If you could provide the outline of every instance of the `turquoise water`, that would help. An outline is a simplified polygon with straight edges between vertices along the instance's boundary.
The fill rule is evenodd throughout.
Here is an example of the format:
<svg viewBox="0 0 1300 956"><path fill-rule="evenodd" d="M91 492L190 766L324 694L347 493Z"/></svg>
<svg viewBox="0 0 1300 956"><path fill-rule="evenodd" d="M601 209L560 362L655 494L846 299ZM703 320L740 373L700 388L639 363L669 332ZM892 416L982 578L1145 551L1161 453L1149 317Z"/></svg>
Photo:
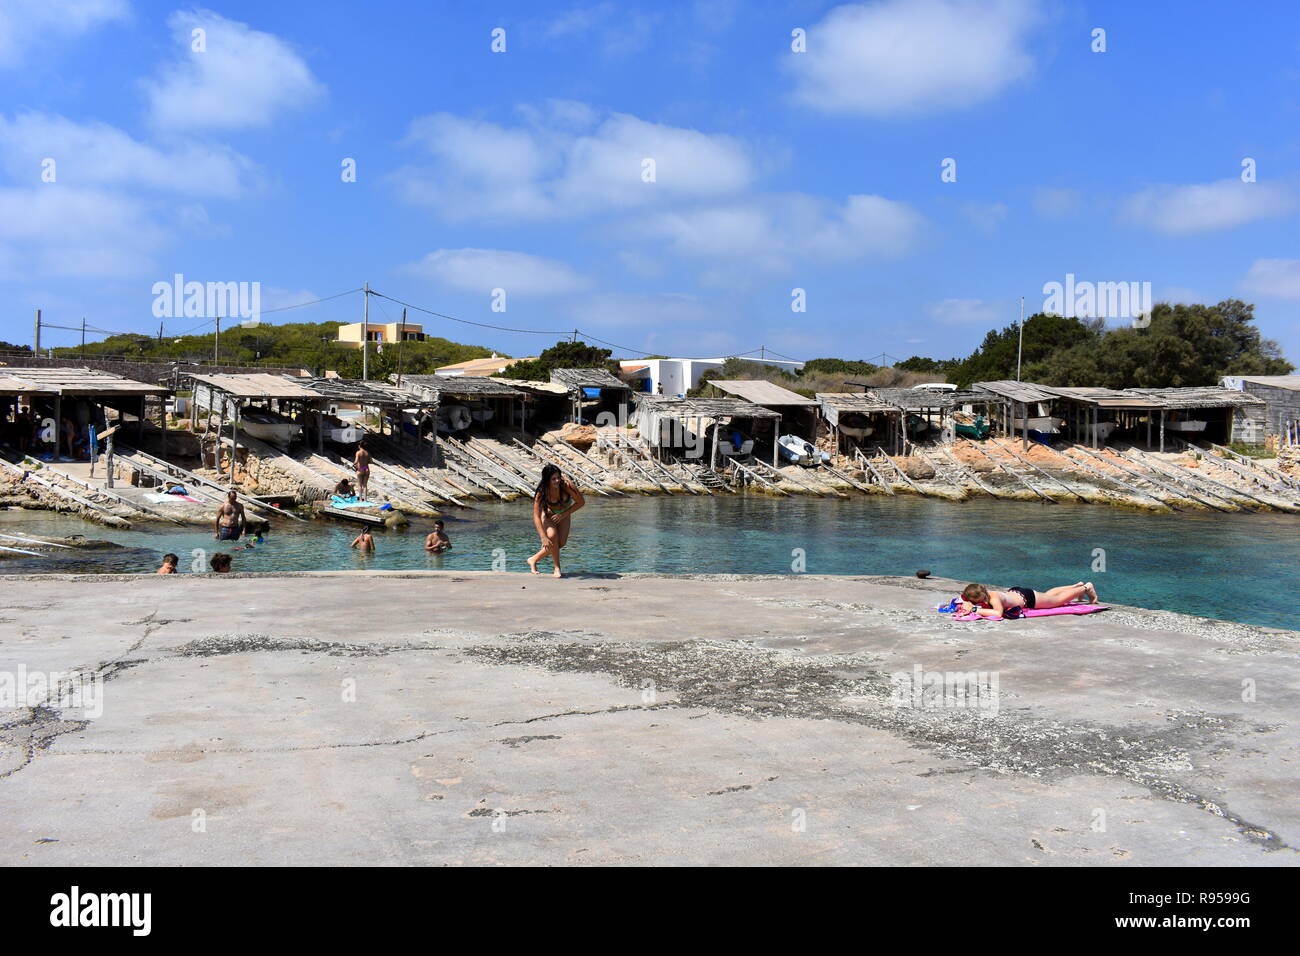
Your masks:
<svg viewBox="0 0 1300 956"><path fill-rule="evenodd" d="M664 497L592 501L575 517L571 541L563 554L566 573L789 573L801 548L806 572L821 574L913 574L916 570L1003 586L1023 585L1039 588L1093 579L1104 600L1279 627L1300 628L1291 600L1300 584L1300 518L1283 515L1146 515L1084 505L1044 505L990 501L953 503L903 497L830 500L741 497L694 498ZM504 551L507 571L522 572L537 543L526 503L498 503L445 516L455 549L444 556L429 555L421 549L428 523L416 523L405 531L377 531L377 554L364 556L347 547L358 531L352 524L277 522L261 547L232 554L235 572L356 569L491 570L494 548ZM154 571L164 551L179 553L182 571L189 571L192 549L211 551L216 542L202 531L148 530L117 531L44 512L0 512L0 531L83 535L117 541L128 549L114 552L66 552L40 559L11 556L0 563L0 571ZM1104 551L1105 571L1093 571L1096 548Z"/></svg>

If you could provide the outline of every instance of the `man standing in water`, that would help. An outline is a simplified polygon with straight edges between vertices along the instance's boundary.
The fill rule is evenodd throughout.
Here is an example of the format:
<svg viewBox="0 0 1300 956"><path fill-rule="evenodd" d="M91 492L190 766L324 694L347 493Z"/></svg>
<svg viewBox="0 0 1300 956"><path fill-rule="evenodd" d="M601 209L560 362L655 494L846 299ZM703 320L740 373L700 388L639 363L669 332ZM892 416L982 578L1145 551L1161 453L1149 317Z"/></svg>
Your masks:
<svg viewBox="0 0 1300 956"><path fill-rule="evenodd" d="M354 466L357 478L357 494L359 498L365 499L367 492L371 458L363 439L358 445L354 459Z"/></svg>
<svg viewBox="0 0 1300 956"><path fill-rule="evenodd" d="M543 469L533 502L533 520L540 537L541 549L527 560L531 573L538 575L537 562L547 556L552 559L555 577L561 577L560 550L568 541L572 514L585 505L585 499L576 485L565 477L557 466L548 463Z"/></svg>
<svg viewBox="0 0 1300 956"><path fill-rule="evenodd" d="M214 537L220 540L238 540L242 533L246 522L244 507L238 500L237 491L231 490L228 494L226 502L222 504L217 513L214 524Z"/></svg>

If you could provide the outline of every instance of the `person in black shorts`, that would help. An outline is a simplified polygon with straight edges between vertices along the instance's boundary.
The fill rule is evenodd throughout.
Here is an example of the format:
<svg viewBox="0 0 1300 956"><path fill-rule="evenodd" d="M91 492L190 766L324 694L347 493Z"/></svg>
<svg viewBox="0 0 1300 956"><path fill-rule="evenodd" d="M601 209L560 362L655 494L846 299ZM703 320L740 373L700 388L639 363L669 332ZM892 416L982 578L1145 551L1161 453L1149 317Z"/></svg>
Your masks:
<svg viewBox="0 0 1300 956"><path fill-rule="evenodd" d="M958 607L962 613L974 613L986 617L1015 616L1024 610L1057 608L1086 598L1091 604L1099 601L1093 582L1079 582L1072 585L1056 587L1042 593L1026 587L1012 587L1001 590L995 590L978 583L972 583L963 590Z"/></svg>

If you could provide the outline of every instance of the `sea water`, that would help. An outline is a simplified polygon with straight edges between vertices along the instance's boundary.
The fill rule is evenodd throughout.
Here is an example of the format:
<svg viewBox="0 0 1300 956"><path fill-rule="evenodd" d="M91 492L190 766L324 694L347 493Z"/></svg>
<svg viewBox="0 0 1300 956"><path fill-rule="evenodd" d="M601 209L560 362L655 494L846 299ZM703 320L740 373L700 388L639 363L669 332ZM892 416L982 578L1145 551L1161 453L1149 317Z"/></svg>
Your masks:
<svg viewBox="0 0 1300 956"><path fill-rule="evenodd" d="M926 569L936 576L1039 589L1086 580L1094 581L1103 600L1255 624L1300 629L1294 598L1300 581L1300 517L1271 514L1200 514L1151 515L1088 505L981 501L954 503L909 497L856 497L845 500L751 496L594 498L574 517L570 541L562 556L565 573L781 573L910 575ZM35 559L12 554L0 562L0 572L153 572L166 551L179 554L182 574L203 566L215 547L232 553L234 572L333 570L485 570L526 571L525 559L538 548L527 502L477 504L471 509L450 511L444 518L455 549L444 555L429 555L422 547L430 522L418 520L405 530L376 530L377 553L365 555L349 548L359 525L276 520L261 545L235 551L203 530L152 526L120 531L45 512L0 511L0 533L75 535L112 540L125 548L111 551L60 551Z"/></svg>

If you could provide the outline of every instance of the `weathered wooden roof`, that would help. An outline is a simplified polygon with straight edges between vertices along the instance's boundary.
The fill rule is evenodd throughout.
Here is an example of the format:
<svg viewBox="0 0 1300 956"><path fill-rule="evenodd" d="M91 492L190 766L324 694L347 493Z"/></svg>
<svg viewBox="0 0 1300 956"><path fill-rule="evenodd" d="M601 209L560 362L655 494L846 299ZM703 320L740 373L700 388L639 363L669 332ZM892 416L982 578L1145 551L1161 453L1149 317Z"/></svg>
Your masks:
<svg viewBox="0 0 1300 956"><path fill-rule="evenodd" d="M1161 402L1164 407L1181 409L1198 408L1238 407L1249 405L1265 405L1264 400L1258 396L1233 389L1214 386L1153 389L1142 388L1126 390L1148 396Z"/></svg>
<svg viewBox="0 0 1300 956"><path fill-rule="evenodd" d="M551 370L550 377L552 382L562 384L570 388L590 388L631 390L630 386L617 378L604 368L565 368Z"/></svg>
<svg viewBox="0 0 1300 956"><path fill-rule="evenodd" d="M326 399L362 404L382 405L386 404L419 405L429 402L415 392L383 382L336 378L294 378L289 381L298 383Z"/></svg>
<svg viewBox="0 0 1300 956"><path fill-rule="evenodd" d="M207 386L216 391L224 393L233 398L254 399L319 400L323 395L302 384L297 384L303 379L264 373L242 374L206 374L184 373L183 377Z"/></svg>
<svg viewBox="0 0 1300 956"><path fill-rule="evenodd" d="M748 401L731 398L692 398L682 399L658 396L643 395L639 407L659 416L675 417L680 420L695 418L781 418L780 413Z"/></svg>
<svg viewBox="0 0 1300 956"><path fill-rule="evenodd" d="M0 374L0 394L16 394L37 393L42 389L34 383L22 380L12 376Z"/></svg>
<svg viewBox="0 0 1300 956"><path fill-rule="evenodd" d="M15 369L18 374L11 376L12 380L27 386L16 391L68 396L120 395L124 396L163 395L171 393L169 388L133 380L109 372L86 368L49 367Z"/></svg>
<svg viewBox="0 0 1300 956"><path fill-rule="evenodd" d="M1073 387L1037 386L1054 396L1099 408L1130 409L1161 408L1165 405L1157 398L1130 390L1126 391L1097 387Z"/></svg>
<svg viewBox="0 0 1300 956"><path fill-rule="evenodd" d="M716 380L709 380L708 384L728 393L755 404L769 407L814 406L818 405L817 401L797 394L773 383L762 380Z"/></svg>
<svg viewBox="0 0 1300 956"><path fill-rule="evenodd" d="M885 413L902 411L901 409L884 401L871 392L862 393L816 393L816 400L824 407L831 408L844 412Z"/></svg>
<svg viewBox="0 0 1300 956"><path fill-rule="evenodd" d="M507 379L493 376L492 380L502 383L531 395L551 397L567 396L570 392L569 387L560 383L547 381L516 379Z"/></svg>
<svg viewBox="0 0 1300 956"><path fill-rule="evenodd" d="M1007 400L1024 403L1049 401L1058 396L1047 391L1045 387L1031 383L1008 380L996 380L998 381L978 382L973 385L974 390L991 393Z"/></svg>
<svg viewBox="0 0 1300 956"><path fill-rule="evenodd" d="M522 397L523 393L518 389L501 381L492 378L472 376L412 375L403 375L403 385L415 391L436 395L447 395L473 397Z"/></svg>
<svg viewBox="0 0 1300 956"><path fill-rule="evenodd" d="M914 388L873 388L870 392L887 404L909 411L946 408L969 403L977 404L993 402L999 400L989 393L970 391L943 391Z"/></svg>

